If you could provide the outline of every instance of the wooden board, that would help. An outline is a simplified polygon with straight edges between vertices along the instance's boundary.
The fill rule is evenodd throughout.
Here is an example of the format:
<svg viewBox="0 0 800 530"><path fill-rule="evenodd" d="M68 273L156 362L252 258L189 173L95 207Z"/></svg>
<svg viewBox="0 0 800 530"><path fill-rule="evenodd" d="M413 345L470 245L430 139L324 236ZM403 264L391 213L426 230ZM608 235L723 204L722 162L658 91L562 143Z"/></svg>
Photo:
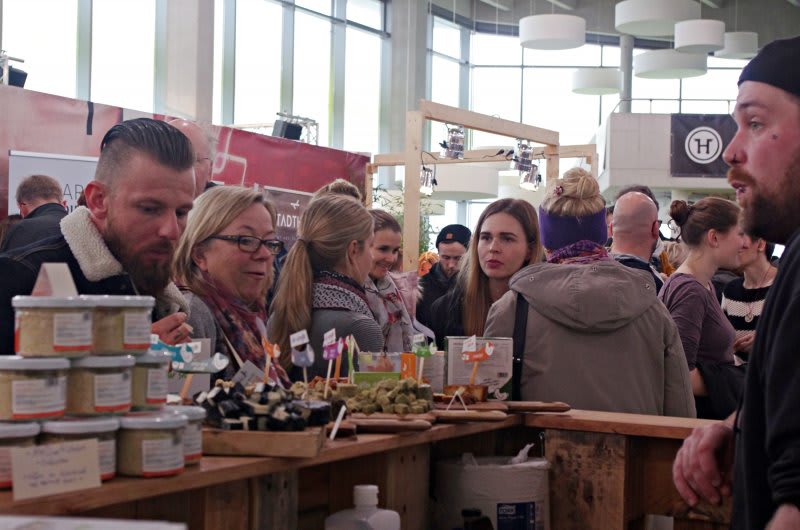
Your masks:
<svg viewBox="0 0 800 530"><path fill-rule="evenodd" d="M505 402L495 401L488 402L483 402L467 405L467 409L473 411L490 411L495 410L505 412L509 412L509 407ZM434 410L448 410L448 403L434 403ZM450 406L449 410L463 410L463 405L457 400Z"/></svg>
<svg viewBox="0 0 800 530"><path fill-rule="evenodd" d="M433 413L436 417L438 422L443 423L454 423L480 421L502 421L509 416L501 411L474 411L452 410L448 411L434 410Z"/></svg>
<svg viewBox="0 0 800 530"><path fill-rule="evenodd" d="M368 432L377 433L393 433L413 431L423 431L431 429L432 425L429 421L414 419L408 420L368 418L353 418L348 420L355 425L360 433Z"/></svg>
<svg viewBox="0 0 800 530"><path fill-rule="evenodd" d="M247 431L231 431L207 428L203 429L203 453L209 455L244 456L263 456L293 458L303 458L314 457L318 455L324 443L325 437L325 428L316 427L297 432Z"/></svg>
<svg viewBox="0 0 800 530"><path fill-rule="evenodd" d="M402 421L419 420L426 421L430 423L435 423L436 417L433 413L417 414L407 414L403 415L383 413L363 414L365 413L353 413L348 416L348 420L359 419L370 419L375 420L379 419L384 420L391 420Z"/></svg>
<svg viewBox="0 0 800 530"><path fill-rule="evenodd" d="M565 412L571 410L570 405L562 402L521 401L516 402L510 401L505 403L510 412Z"/></svg>

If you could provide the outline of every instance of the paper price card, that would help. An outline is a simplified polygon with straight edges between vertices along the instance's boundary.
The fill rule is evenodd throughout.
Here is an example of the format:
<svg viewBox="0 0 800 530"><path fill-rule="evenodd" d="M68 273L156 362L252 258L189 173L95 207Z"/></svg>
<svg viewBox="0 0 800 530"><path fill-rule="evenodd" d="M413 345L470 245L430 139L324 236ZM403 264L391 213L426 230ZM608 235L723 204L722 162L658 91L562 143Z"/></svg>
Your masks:
<svg viewBox="0 0 800 530"><path fill-rule="evenodd" d="M292 363L296 366L306 368L312 366L314 363L314 358L315 356L314 351L309 344L303 351L292 348L291 357Z"/></svg>
<svg viewBox="0 0 800 530"><path fill-rule="evenodd" d="M79 441L50 444L37 446L12 448L10 452L12 465L13 496L15 501L98 487L100 486L99 453L97 438Z"/></svg>
<svg viewBox="0 0 800 530"><path fill-rule="evenodd" d="M484 362L490 358L494 351L493 343L489 342L477 351L465 351L462 355L462 359L466 362Z"/></svg>
<svg viewBox="0 0 800 530"><path fill-rule="evenodd" d="M324 335L323 341L323 345L327 345L334 344L336 341L336 332L335 328L328 330Z"/></svg>
<svg viewBox="0 0 800 530"><path fill-rule="evenodd" d="M290 335L290 344L292 348L299 348L304 345L309 343L310 341L306 330L304 329Z"/></svg>
<svg viewBox="0 0 800 530"><path fill-rule="evenodd" d="M469 337L463 342L462 347L462 352L475 352L477 348L477 339L476 335L472 335L474 336Z"/></svg>

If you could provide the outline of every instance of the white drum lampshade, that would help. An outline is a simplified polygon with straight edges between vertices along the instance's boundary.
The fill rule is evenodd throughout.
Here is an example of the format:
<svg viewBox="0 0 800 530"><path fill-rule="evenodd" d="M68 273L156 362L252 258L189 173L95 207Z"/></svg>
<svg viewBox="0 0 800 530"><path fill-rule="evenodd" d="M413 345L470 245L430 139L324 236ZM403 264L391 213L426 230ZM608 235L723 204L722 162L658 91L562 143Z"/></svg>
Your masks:
<svg viewBox="0 0 800 530"><path fill-rule="evenodd" d="M615 68L580 68L575 71L572 80L572 93L591 95L606 95L620 92L621 80L621 73L619 69Z"/></svg>
<svg viewBox="0 0 800 530"><path fill-rule="evenodd" d="M724 45L722 49L714 53L716 57L731 59L751 59L758 53L758 35L754 32L726 32L724 35Z"/></svg>
<svg viewBox="0 0 800 530"><path fill-rule="evenodd" d="M634 56L633 61L634 76L652 79L675 79L700 76L705 74L707 70L707 56L677 52L673 49L652 50Z"/></svg>
<svg viewBox="0 0 800 530"><path fill-rule="evenodd" d="M521 46L532 49L551 50L560 50L580 47L585 44L586 20L579 16L560 14L546 14L523 17L519 23L519 34Z"/></svg>
<svg viewBox="0 0 800 530"><path fill-rule="evenodd" d="M673 35L676 23L681 21L701 18L701 9L699 4L692 0L625 0L615 5L615 27L618 32L642 37L663 36Z"/></svg>
<svg viewBox="0 0 800 530"><path fill-rule="evenodd" d="M724 45L724 41L725 25L723 21L704 19L697 19L695 20L688 20L679 22L675 24L675 36L674 47L678 52L701 54L707 54L722 49Z"/></svg>

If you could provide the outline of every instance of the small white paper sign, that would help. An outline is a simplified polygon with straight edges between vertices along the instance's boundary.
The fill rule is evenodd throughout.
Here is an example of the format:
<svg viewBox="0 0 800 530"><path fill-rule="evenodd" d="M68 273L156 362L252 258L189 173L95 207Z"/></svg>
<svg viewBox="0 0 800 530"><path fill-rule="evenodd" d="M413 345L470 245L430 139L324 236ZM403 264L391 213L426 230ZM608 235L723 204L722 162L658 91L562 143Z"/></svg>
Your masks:
<svg viewBox="0 0 800 530"><path fill-rule="evenodd" d="M290 335L290 343L293 348L299 348L304 345L309 343L309 338L306 330L304 329Z"/></svg>
<svg viewBox="0 0 800 530"><path fill-rule="evenodd" d="M65 297L78 295L71 273L66 263L45 263L41 265L37 279L31 294L34 296L50 296Z"/></svg>
<svg viewBox="0 0 800 530"><path fill-rule="evenodd" d="M97 439L84 440L28 447L14 447L10 451L13 487L13 497L15 501L98 487L102 484L100 478L98 444Z"/></svg>
<svg viewBox="0 0 800 530"><path fill-rule="evenodd" d="M335 328L333 328L329 330L324 334L323 342L323 346L331 345L332 344L336 342L336 332Z"/></svg>
<svg viewBox="0 0 800 530"><path fill-rule="evenodd" d="M248 360L242 366L237 373L233 376L232 381L233 383L239 382L244 386L248 385L249 383L262 381L264 377L264 372L255 365L252 361Z"/></svg>
<svg viewBox="0 0 800 530"><path fill-rule="evenodd" d="M412 343L424 343L426 342L425 335L423 334L414 334L412 338Z"/></svg>
<svg viewBox="0 0 800 530"><path fill-rule="evenodd" d="M462 346L462 352L475 352L477 349L477 338L475 334L465 340Z"/></svg>

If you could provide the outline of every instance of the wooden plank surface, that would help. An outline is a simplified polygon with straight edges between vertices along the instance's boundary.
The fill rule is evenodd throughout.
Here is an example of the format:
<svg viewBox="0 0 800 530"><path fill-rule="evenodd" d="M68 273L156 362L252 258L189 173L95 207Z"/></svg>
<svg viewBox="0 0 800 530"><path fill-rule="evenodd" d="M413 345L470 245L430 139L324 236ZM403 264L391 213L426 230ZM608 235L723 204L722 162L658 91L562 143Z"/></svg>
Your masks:
<svg viewBox="0 0 800 530"><path fill-rule="evenodd" d="M660 438L685 439L695 427L716 423L714 420L705 420L659 416L642 415L579 410L572 410L566 413L554 414L525 414L524 422L525 426L552 429L574 430L601 433L614 433L627 435Z"/></svg>
<svg viewBox="0 0 800 530"><path fill-rule="evenodd" d="M328 441L318 457L301 459L285 459L262 457L204 457L199 464L174 477L143 479L119 477L109 481L99 488L18 502L14 502L10 491L0 492L0 513L48 515L76 514L111 506L188 490L202 488L275 473L325 464L412 446L502 429L521 424L521 415L511 415L503 422L483 422L455 425L435 425L429 430L415 433L359 435L356 439Z"/></svg>
<svg viewBox="0 0 800 530"><path fill-rule="evenodd" d="M264 456L294 458L306 458L316 456L325 442L325 428L315 427L296 432L250 431L233 431L207 428L203 428L203 453L209 455L246 456Z"/></svg>

